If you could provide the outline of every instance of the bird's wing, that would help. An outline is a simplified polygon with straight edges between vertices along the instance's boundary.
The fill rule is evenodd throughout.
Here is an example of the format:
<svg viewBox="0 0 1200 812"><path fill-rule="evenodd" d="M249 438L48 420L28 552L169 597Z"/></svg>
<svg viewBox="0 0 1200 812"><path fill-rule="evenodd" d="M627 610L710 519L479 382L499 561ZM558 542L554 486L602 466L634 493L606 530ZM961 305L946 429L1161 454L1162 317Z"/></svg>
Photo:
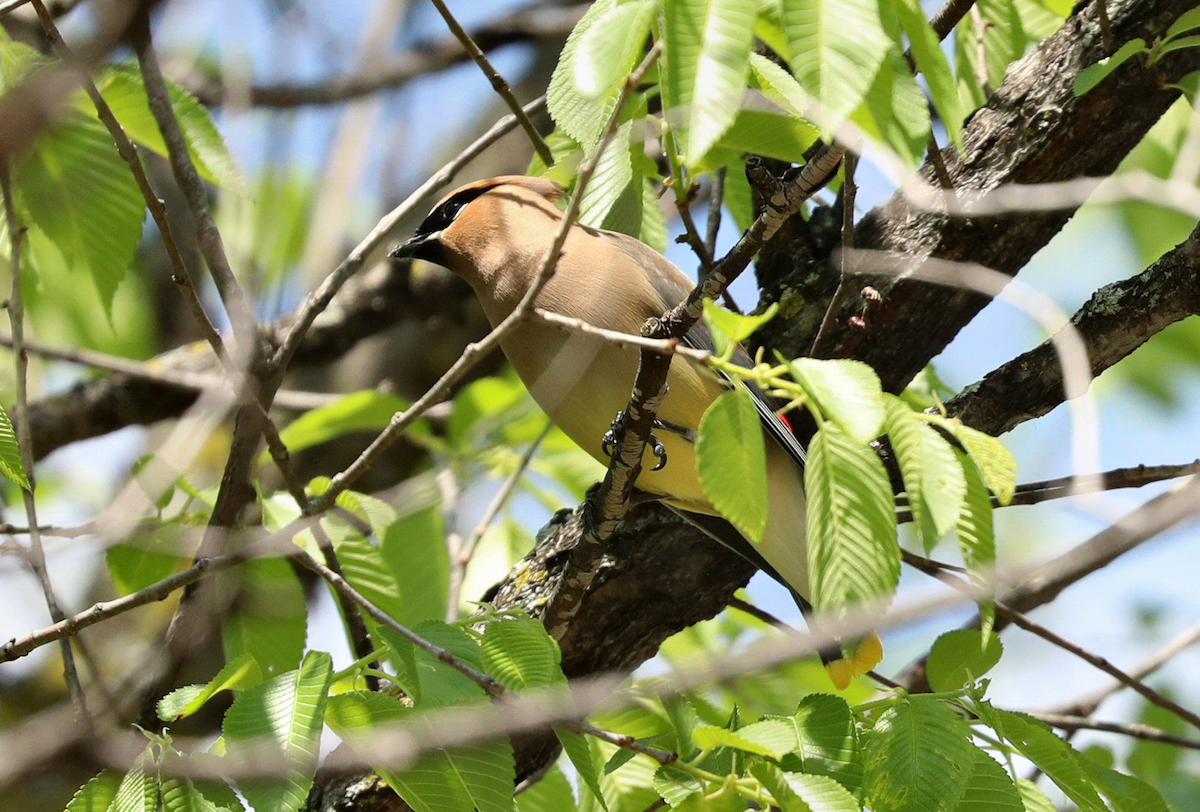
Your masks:
<svg viewBox="0 0 1200 812"><path fill-rule="evenodd" d="M694 285L687 276L664 256L635 238L625 234L605 230L600 232L648 272L651 282L669 307L686 299ZM755 404L765 430L789 455L802 470L806 463L806 451L789 427L775 411L783 405L752 382L747 382L746 386L754 396ZM693 348L716 353L715 343L706 325L702 321L696 323L683 337L684 343ZM734 353L732 361L743 366L753 366L753 360L740 346Z"/></svg>

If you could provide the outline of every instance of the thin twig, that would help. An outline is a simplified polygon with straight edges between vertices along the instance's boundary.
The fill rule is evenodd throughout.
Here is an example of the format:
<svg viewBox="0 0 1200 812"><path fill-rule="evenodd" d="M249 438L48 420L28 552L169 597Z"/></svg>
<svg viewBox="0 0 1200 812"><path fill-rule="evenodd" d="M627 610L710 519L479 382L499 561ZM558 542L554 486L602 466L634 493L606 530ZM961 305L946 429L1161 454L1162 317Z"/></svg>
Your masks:
<svg viewBox="0 0 1200 812"><path fill-rule="evenodd" d="M845 263L847 252L854 244L854 204L856 196L856 185L853 178L858 156L848 152L843 162L844 183L842 193L842 266L838 285L827 307L809 352L810 356L816 357L819 348L832 329L837 314L849 295L851 282L846 272Z"/></svg>
<svg viewBox="0 0 1200 812"><path fill-rule="evenodd" d="M27 390L28 356L24 346L24 312L22 284L21 251L25 230L16 212L7 158L0 157L0 192L10 244L10 259L11 291L8 309L12 332L16 382L15 426L21 462L28 484L21 488L30 534L30 541L26 559L38 580L52 620L58 622L65 618L50 580L38 525L34 492L36 486ZM63 639L61 647L65 680L81 721L90 732L91 721L86 702L86 698L69 641Z"/></svg>
<svg viewBox="0 0 1200 812"><path fill-rule="evenodd" d="M428 391L405 411L394 415L388 426L352 464L334 477L328 491L309 505L310 512L320 512L328 508L339 493L347 488L375 464L376 460L397 440L411 423L433 405L444 399L454 384L476 363L499 345L500 340L526 318L537 296L553 274L571 227L577 219L583 193L595 170L598 160L615 136L620 115L637 85L658 56L660 49L655 47L629 78L595 152L580 165L577 181L553 244L544 258L538 276L513 311L480 342L469 344L458 359Z"/></svg>
<svg viewBox="0 0 1200 812"><path fill-rule="evenodd" d="M1106 5L1106 0L1095 0L1095 4L1099 27L1101 31L1104 48L1107 53L1112 54L1116 49L1114 34L1110 17Z"/></svg>
<svg viewBox="0 0 1200 812"><path fill-rule="evenodd" d="M727 174L727 167L722 167L712 176L709 198L709 207L706 228L705 246L710 257L715 256L717 240L721 224L724 198L725 183Z"/></svg>
<svg viewBox="0 0 1200 812"><path fill-rule="evenodd" d="M1173 745L1188 749L1200 750L1200 740L1186 738L1174 735L1160 729L1148 725L1135 723L1117 723L1100 721L1078 716L1038 712L1030 715L1049 725L1066 731L1093 730L1115 733L1133 738Z"/></svg>
<svg viewBox="0 0 1200 812"><path fill-rule="evenodd" d="M702 275L709 271L713 262L712 254L708 249L704 239L700 234L691 213L690 206L696 187L689 190L676 190L675 201L677 210L685 231L677 238L677 242L689 244L699 261Z"/></svg>
<svg viewBox="0 0 1200 812"><path fill-rule="evenodd" d="M1157 671L1181 652L1200 641L1200 622L1180 634L1163 647L1130 671L1130 675L1138 679L1144 679ZM1118 680L1080 699L1047 710L1046 712L1070 716L1090 716L1108 697L1127 686Z"/></svg>
<svg viewBox="0 0 1200 812"><path fill-rule="evenodd" d="M552 152L519 103L508 84L473 39L452 14L443 0L433 0L433 3L453 33L483 72L495 90L508 106L525 131L535 150L547 166L553 165L554 161Z"/></svg>
<svg viewBox="0 0 1200 812"><path fill-rule="evenodd" d="M325 310L339 289L365 265L367 261L392 234L401 221L424 205L430 197L451 182L461 169L516 126L519 120L511 114L498 120L493 126L435 173L395 208L382 218L371 231L350 253L347 257L308 297L271 361L272 365L281 371L285 370L317 316ZM531 113L541 109L545 103L545 98L541 97L526 105L524 111Z"/></svg>

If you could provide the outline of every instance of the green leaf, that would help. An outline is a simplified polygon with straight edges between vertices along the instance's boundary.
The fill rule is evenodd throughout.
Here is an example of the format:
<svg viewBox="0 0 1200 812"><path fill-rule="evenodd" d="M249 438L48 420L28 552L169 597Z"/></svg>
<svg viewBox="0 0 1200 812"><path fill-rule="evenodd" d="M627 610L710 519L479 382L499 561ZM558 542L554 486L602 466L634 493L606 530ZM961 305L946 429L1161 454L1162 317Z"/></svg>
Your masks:
<svg viewBox="0 0 1200 812"><path fill-rule="evenodd" d="M118 787L108 812L158 812L158 779L154 772L154 762L148 749L135 763L122 779Z"/></svg>
<svg viewBox="0 0 1200 812"><path fill-rule="evenodd" d="M769 110L743 109L738 112L733 124L721 137L710 151L705 159L695 166L696 171L711 172L747 153L794 163L803 163L806 152L816 141L819 136L818 130L805 121Z"/></svg>
<svg viewBox="0 0 1200 812"><path fill-rule="evenodd" d="M818 693L808 695L800 701L792 720L798 743L796 754L799 772L828 776L856 795L860 794L863 786L863 768L859 753L858 733L853 714L847 702L839 696ZM784 766L790 769L791 765L785 759Z"/></svg>
<svg viewBox="0 0 1200 812"><path fill-rule="evenodd" d="M699 427L696 445L697 468L704 491L716 509L752 541L761 541L767 525L768 510L766 450L759 416L752 395L742 386L720 395L704 414Z"/></svg>
<svg viewBox="0 0 1200 812"><path fill-rule="evenodd" d="M1148 51L1145 41L1139 37L1125 43L1113 54L1100 60L1096 63L1088 66L1081 70L1075 80L1073 88L1076 96L1084 95L1094 88L1125 62L1134 56Z"/></svg>
<svg viewBox="0 0 1200 812"><path fill-rule="evenodd" d="M748 62L754 41L755 0L706 0L700 48L696 63L688 119L685 155L685 162L691 166L697 165L735 121L745 92L749 67Z"/></svg>
<svg viewBox="0 0 1200 812"><path fill-rule="evenodd" d="M6 411L0 405L0 474L17 484L26 489L30 489L30 484L24 466L14 428Z"/></svg>
<svg viewBox="0 0 1200 812"><path fill-rule="evenodd" d="M628 233L628 222L625 229L613 228L617 224L610 221L610 217L622 214L622 202L627 209L632 201L637 211L637 223L640 224L641 188L641 177L635 177L633 162L631 133L635 122L627 122L620 126L604 152L600 157L591 180L585 190L580 205L579 224L600 228L610 228Z"/></svg>
<svg viewBox="0 0 1200 812"><path fill-rule="evenodd" d="M168 541L163 545L163 537L171 535L171 528L164 528L161 532L139 533L129 542L111 545L105 552L106 563L111 579L119 594L128 595L169 576L181 562L181 557L172 551L173 545Z"/></svg>
<svg viewBox="0 0 1200 812"><path fill-rule="evenodd" d="M881 140L892 149L911 167L917 167L926 150L931 130L929 105L924 93L916 81L902 56L894 49L888 52L868 90L863 104L854 111L850 119L872 137Z"/></svg>
<svg viewBox="0 0 1200 812"><path fill-rule="evenodd" d="M185 779L168 779L163 781L161 786L162 808L163 812L222 812L223 808L208 800L192 781Z"/></svg>
<svg viewBox="0 0 1200 812"><path fill-rule="evenodd" d="M420 683L421 709L432 709L469 702L481 701L486 698L486 691L472 679L451 666L436 659L433 655L418 647L415 652ZM483 659L480 647L472 637L462 629L439 622L430 621L416 626L413 630L419 637L450 652L454 657L478 670L483 671Z"/></svg>
<svg viewBox="0 0 1200 812"><path fill-rule="evenodd" d="M1004 768L986 752L976 748L974 767L965 789L962 799L955 812L1026 812L1020 796L1012 778Z"/></svg>
<svg viewBox="0 0 1200 812"><path fill-rule="evenodd" d="M867 740L864 750L865 774L869 806L876 812L945 812L956 808L974 771L976 749L970 740L970 728L940 701L926 697L914 696L900 702L880 716Z"/></svg>
<svg viewBox="0 0 1200 812"><path fill-rule="evenodd" d="M345 577L353 587L393 619L398 619L404 615L405 605L395 574L385 561L382 551L357 531L346 527L339 522L326 521L321 523L326 526Z"/></svg>
<svg viewBox="0 0 1200 812"><path fill-rule="evenodd" d="M865 445L882 434L885 414L883 395L878 376L870 366L862 362L850 360L823 360L808 358L797 358L786 363L793 378L804 390L827 420L831 420L853 439Z"/></svg>
<svg viewBox="0 0 1200 812"><path fill-rule="evenodd" d="M168 722L194 714L214 695L225 690L241 690L258 684L262 678L258 665L250 655L243 655L225 665L208 684L186 686L172 691L158 701L156 708L159 718Z"/></svg>
<svg viewBox="0 0 1200 812"><path fill-rule="evenodd" d="M982 631L973 629L959 629L942 634L934 643L927 662L928 681L935 692L954 691L976 681L998 663L1003 653L1003 646L998 636L991 633L985 641Z"/></svg>
<svg viewBox="0 0 1200 812"><path fill-rule="evenodd" d="M583 98L590 100L598 99L613 89L629 72L631 67L643 49L656 5L650 0L635 0L607 9L581 36L572 60L575 87Z"/></svg>
<svg viewBox="0 0 1200 812"><path fill-rule="evenodd" d="M240 194L247 194L246 181L229 152L207 109L187 91L173 82L168 82L169 97L196 168L203 178L217 185ZM99 89L128 136L159 155L167 155L165 143L151 111L142 79L138 70L129 64L111 68L98 80Z"/></svg>
<svg viewBox="0 0 1200 812"><path fill-rule="evenodd" d="M810 107L812 100L792 75L769 58L760 54L752 54L749 62L753 76L759 87L768 98L784 110L800 119L811 113Z"/></svg>
<svg viewBox="0 0 1200 812"><path fill-rule="evenodd" d="M760 762L752 766L750 771L773 796L784 812L857 812L861 808L857 800L846 788L827 776L783 771L770 763Z"/></svg>
<svg viewBox="0 0 1200 812"><path fill-rule="evenodd" d="M541 622L526 616L512 619L501 619L488 624L485 630L481 647L485 670L509 689L524 690L558 684L565 681L561 667L561 653L557 642L550 636Z"/></svg>
<svg viewBox="0 0 1200 812"><path fill-rule="evenodd" d="M600 140L604 128L616 105L619 89L614 87L597 99L586 98L579 90L575 81L575 62L583 40L591 27L599 22L601 17L616 7L616 0L597 0L585 13L567 39L547 89L547 107L552 119L562 131L590 152ZM632 58L629 63L616 71L628 73L632 67Z"/></svg>
<svg viewBox="0 0 1200 812"><path fill-rule="evenodd" d="M1200 6L1189 10L1180 15L1171 25L1167 31L1165 39L1170 40L1185 32L1196 28L1200 28Z"/></svg>
<svg viewBox="0 0 1200 812"><path fill-rule="evenodd" d="M582 782L603 809L608 811L609 807L603 793L600 781L601 770L597 755L587 738L580 734L556 726L554 730L568 758L574 766Z"/></svg>
<svg viewBox="0 0 1200 812"><path fill-rule="evenodd" d="M692 740L699 749L713 749L719 747L730 747L747 752L779 759L796 749L797 741L794 727L787 720L775 719L767 719L732 731L709 725L698 725L692 732Z"/></svg>
<svg viewBox="0 0 1200 812"><path fill-rule="evenodd" d="M424 753L409 769L393 770L384 764L373 764L375 769L406 803L419 812L513 812L514 759L511 745L505 740ZM401 704L396 698L380 693L350 692L329 699L328 722L335 733L370 762L379 749L375 740L377 736L386 736L392 726L419 725L424 721L418 712Z"/></svg>
<svg viewBox="0 0 1200 812"><path fill-rule="evenodd" d="M816 435L810 447L805 481L809 502L807 510L807 534L811 600L819 612L835 612L836 617L843 617L850 606L866 601L878 601L893 594L899 579L900 556L890 483L882 463L870 447L860 445L831 424L825 424Z"/></svg>
<svg viewBox="0 0 1200 812"><path fill-rule="evenodd" d="M543 777L515 798L518 812L577 812L578 809L570 783L558 766L552 766Z"/></svg>
<svg viewBox="0 0 1200 812"><path fill-rule="evenodd" d="M1139 779L1093 763L1084 757L1080 762L1100 792L1109 801L1114 812L1170 812L1166 802L1158 790L1149 784Z"/></svg>
<svg viewBox="0 0 1200 812"><path fill-rule="evenodd" d="M424 621L443 620L447 614L449 572L450 568L443 517L438 505L431 505L401 516L388 527L381 541L382 554L398 583L403 605L403 614L396 619L411 628Z"/></svg>
<svg viewBox="0 0 1200 812"><path fill-rule="evenodd" d="M660 253L665 253L668 241L668 228L664 212L659 202L655 183L650 177L643 179L642 218L641 225L637 235L638 239Z"/></svg>
<svg viewBox="0 0 1200 812"><path fill-rule="evenodd" d="M893 0L893 6L902 26L910 41L913 58L921 72L925 75L931 95L953 143L961 149L963 145L962 136L962 124L964 116L958 92L957 83L939 39L927 19L918 0Z"/></svg>
<svg viewBox="0 0 1200 812"><path fill-rule="evenodd" d="M1024 812L1058 812L1058 807L1034 782L1026 779L1018 779L1017 784L1019 794L1024 807Z"/></svg>
<svg viewBox="0 0 1200 812"><path fill-rule="evenodd" d="M1009 505L1016 488L1017 463L1012 453L997 439L985 433L967 426L956 420L949 420L934 416L933 422L949 431L968 453L977 465L988 487L1002 505Z"/></svg>
<svg viewBox="0 0 1200 812"><path fill-rule="evenodd" d="M962 466L949 442L897 398L886 395L887 415L886 429L902 473L914 522L927 553L931 552L941 538L955 527L967 488Z"/></svg>
<svg viewBox="0 0 1200 812"><path fill-rule="evenodd" d="M1068 743L1056 736L1048 727L1026 715L996 709L994 713L1001 726L1000 733L1027 758L1039 768L1084 812L1107 812L1107 808L1084 769L1081 758Z"/></svg>
<svg viewBox="0 0 1200 812"><path fill-rule="evenodd" d="M296 812L304 805L311 787L317 763L320 736L324 722L326 697L331 677L332 658L324 652L308 652L298 670L286 673L243 691L235 700L226 715L223 728L229 756L235 758L242 748L261 753L265 747L272 749L287 765L286 773L276 778L249 779L239 782L239 788L256 812Z"/></svg>
<svg viewBox="0 0 1200 812"><path fill-rule="evenodd" d="M282 558L255 558L217 576L218 591L223 605L233 607L225 614L222 628L226 661L233 661L245 654L253 657L266 676L277 675L295 668L303 655L307 631L307 608L303 588L290 564Z"/></svg>
<svg viewBox="0 0 1200 812"><path fill-rule="evenodd" d="M410 405L408 401L397 396L372 390L365 390L346 394L330 404L306 412L281 430L280 437L292 454L324 443L351 432L376 432L386 427L395 413L404 411ZM424 436L429 434L429 426L422 421L417 421L407 430ZM261 459L263 465L270 460L269 455L265 452Z"/></svg>
<svg viewBox="0 0 1200 812"><path fill-rule="evenodd" d="M891 44L882 27L877 3L872 0L789 0L784 4L782 19L791 57L790 66L801 86L820 106L820 111L810 117L827 133L832 132L863 100Z"/></svg>
<svg viewBox="0 0 1200 812"><path fill-rule="evenodd" d="M145 210L144 200L126 165L120 157L105 126L84 112L72 111L61 121L44 130L41 136L23 153L13 166L13 185L26 215L24 219L49 239L72 269L86 272L94 282L106 314L110 316L116 290L133 261L141 236Z"/></svg>
<svg viewBox="0 0 1200 812"><path fill-rule="evenodd" d="M967 488L957 523L957 534L960 548L972 585L984 590L990 581L996 560L994 513L989 492L975 463L965 453L955 450L965 476ZM989 636L994 617L994 603L990 597L984 597L980 602L984 633Z"/></svg>
<svg viewBox="0 0 1200 812"><path fill-rule="evenodd" d="M65 808L65 812L107 812L116 796L117 790L121 783L121 775L117 770L106 769L95 776L87 782L78 790Z"/></svg>
<svg viewBox="0 0 1200 812"><path fill-rule="evenodd" d="M713 300L705 299L703 316L714 341L718 354L723 355L731 348L743 342L762 326L772 319L778 313L778 304L772 303L763 313L756 315L744 315L733 312L717 304Z"/></svg>
<svg viewBox="0 0 1200 812"><path fill-rule="evenodd" d="M413 702L415 706L420 706L421 698L420 672L417 663L415 644L391 627L381 624L371 633L389 647L393 656L390 658L396 669L395 682Z"/></svg>
<svg viewBox="0 0 1200 812"><path fill-rule="evenodd" d="M703 793L705 787L698 779L683 771L666 767L660 767L654 774L653 783L654 789L658 792L671 808L678 807L691 797Z"/></svg>

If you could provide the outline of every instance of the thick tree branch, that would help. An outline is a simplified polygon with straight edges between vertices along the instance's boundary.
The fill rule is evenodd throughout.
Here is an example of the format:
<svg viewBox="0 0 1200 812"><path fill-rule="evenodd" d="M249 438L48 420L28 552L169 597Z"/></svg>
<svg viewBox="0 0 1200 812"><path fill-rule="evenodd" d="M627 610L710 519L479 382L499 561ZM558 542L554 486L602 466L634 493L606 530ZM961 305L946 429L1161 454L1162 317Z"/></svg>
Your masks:
<svg viewBox="0 0 1200 812"><path fill-rule="evenodd" d="M1070 320L1086 344L1093 376L1098 376L1170 325L1200 312L1200 226L1189 237L1139 275L1101 287ZM1062 371L1051 339L987 374L982 380L969 386L945 405L950 413L971 426L994 435L1003 434L1023 422L1047 414L1065 399Z"/></svg>

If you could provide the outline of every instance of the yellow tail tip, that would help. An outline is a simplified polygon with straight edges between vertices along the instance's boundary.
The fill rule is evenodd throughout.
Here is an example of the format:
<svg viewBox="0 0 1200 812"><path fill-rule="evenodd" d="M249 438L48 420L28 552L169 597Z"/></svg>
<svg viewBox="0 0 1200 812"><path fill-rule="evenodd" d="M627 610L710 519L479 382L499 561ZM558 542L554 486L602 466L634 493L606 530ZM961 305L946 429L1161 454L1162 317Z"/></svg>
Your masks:
<svg viewBox="0 0 1200 812"><path fill-rule="evenodd" d="M856 677L866 674L873 669L882 661L883 655L882 641L875 632L871 632L858 642L853 655L848 658L843 658L827 664L826 669L835 687L839 690L845 690Z"/></svg>

